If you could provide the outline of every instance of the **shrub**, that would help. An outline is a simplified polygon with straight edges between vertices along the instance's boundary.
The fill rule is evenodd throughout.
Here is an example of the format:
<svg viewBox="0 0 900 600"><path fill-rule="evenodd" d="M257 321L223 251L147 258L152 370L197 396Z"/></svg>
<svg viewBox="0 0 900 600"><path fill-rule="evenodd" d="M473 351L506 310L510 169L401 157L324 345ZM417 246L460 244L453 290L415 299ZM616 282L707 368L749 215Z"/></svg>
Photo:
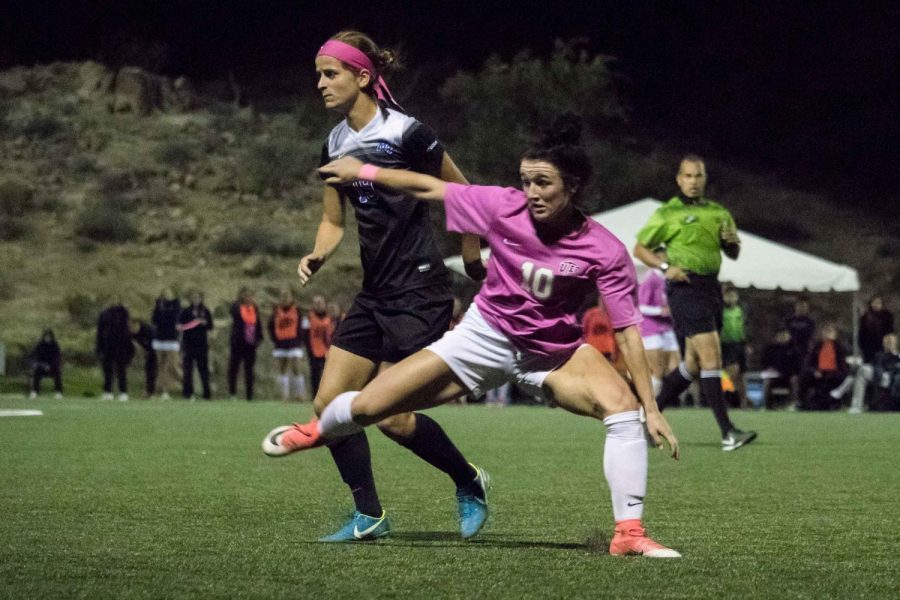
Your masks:
<svg viewBox="0 0 900 600"><path fill-rule="evenodd" d="M7 241L16 240L24 237L28 230L27 224L21 217L12 215L0 214L0 240Z"/></svg>
<svg viewBox="0 0 900 600"><path fill-rule="evenodd" d="M303 243L293 235L261 225L250 224L228 230L217 239L213 245L214 250L226 254L269 254L283 256L299 256L303 251Z"/></svg>
<svg viewBox="0 0 900 600"><path fill-rule="evenodd" d="M157 160L161 163L169 167L180 170L185 168L192 162L197 159L197 154L194 148L185 142L167 142L160 145L155 149L154 154Z"/></svg>
<svg viewBox="0 0 900 600"><path fill-rule="evenodd" d="M73 174L80 175L92 175L98 173L99 169L95 158L91 156L83 154L79 154L71 158L69 162L69 169Z"/></svg>
<svg viewBox="0 0 900 600"><path fill-rule="evenodd" d="M12 300L15 296L15 287L12 281L5 277L0 278L0 300Z"/></svg>
<svg viewBox="0 0 900 600"><path fill-rule="evenodd" d="M67 295L63 298L63 304L71 320L80 327L85 329L95 326L102 308L100 302L94 295L78 292L73 294Z"/></svg>
<svg viewBox="0 0 900 600"><path fill-rule="evenodd" d="M579 40L565 43L559 41L551 58L547 61L534 57L527 51L519 52L509 64L495 56L488 59L481 71L475 74L462 72L447 80L440 90L441 96L453 107L459 133L456 143L470 168L482 177L497 178L510 182L515 172L513 166L530 141L534 129L548 124L557 116L566 112L574 112L581 116L589 131L600 132L611 123L625 122L626 110L617 88L618 79L610 68L611 57L588 54Z"/></svg>
<svg viewBox="0 0 900 600"><path fill-rule="evenodd" d="M291 187L299 180L304 180L306 176L317 164L316 151L311 143L301 143L293 139L279 139L254 142L242 155L237 180L240 189L259 194L269 191L276 192Z"/></svg>
<svg viewBox="0 0 900 600"><path fill-rule="evenodd" d="M88 204L78 215L74 232L81 236L97 242L104 242L121 243L134 239L137 235L138 231L131 217L115 201L108 199L101 199Z"/></svg>
<svg viewBox="0 0 900 600"><path fill-rule="evenodd" d="M31 115L15 124L14 129L16 133L30 138L45 139L53 137L59 133L64 129L64 123L52 115L42 114L37 114Z"/></svg>
<svg viewBox="0 0 900 600"><path fill-rule="evenodd" d="M0 180L0 214L13 217L20 217L26 214L34 205L34 192L32 188L23 182L13 179Z"/></svg>

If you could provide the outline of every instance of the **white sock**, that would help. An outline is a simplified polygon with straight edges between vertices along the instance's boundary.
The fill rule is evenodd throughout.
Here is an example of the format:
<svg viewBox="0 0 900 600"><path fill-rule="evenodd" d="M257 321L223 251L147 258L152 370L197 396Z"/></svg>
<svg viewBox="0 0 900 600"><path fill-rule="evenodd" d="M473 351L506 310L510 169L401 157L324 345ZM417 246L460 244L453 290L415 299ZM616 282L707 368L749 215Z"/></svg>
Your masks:
<svg viewBox="0 0 900 600"><path fill-rule="evenodd" d="M293 378L294 389L296 393L296 397L301 398L305 398L307 395L307 389L305 377L302 375L298 375Z"/></svg>
<svg viewBox="0 0 900 600"><path fill-rule="evenodd" d="M363 430L361 426L353 422L351 410L353 400L360 392L354 391L341 393L326 407L321 416L318 425L319 432L324 438L333 439L348 436Z"/></svg>
<svg viewBox="0 0 900 600"><path fill-rule="evenodd" d="M278 380L281 391L282 399L289 398L290 392L290 377L286 375L279 375Z"/></svg>
<svg viewBox="0 0 900 600"><path fill-rule="evenodd" d="M644 498L646 494L648 461L648 449L644 425L640 422L639 411L629 411L612 415L604 419L607 432L604 453L604 471L611 494L615 522L625 520L642 518Z"/></svg>
<svg viewBox="0 0 900 600"><path fill-rule="evenodd" d="M662 381L659 377L651 376L651 380L653 397L656 398L659 394L661 390L662 386Z"/></svg>

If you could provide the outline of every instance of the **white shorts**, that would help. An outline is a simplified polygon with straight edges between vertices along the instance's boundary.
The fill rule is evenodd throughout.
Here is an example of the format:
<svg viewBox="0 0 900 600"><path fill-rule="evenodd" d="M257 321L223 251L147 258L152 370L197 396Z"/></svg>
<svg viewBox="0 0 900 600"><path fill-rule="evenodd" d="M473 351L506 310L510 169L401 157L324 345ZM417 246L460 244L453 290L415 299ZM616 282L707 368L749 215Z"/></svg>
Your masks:
<svg viewBox="0 0 900 600"><path fill-rule="evenodd" d="M177 352L180 350L179 341L172 341L158 340L154 339L152 342L152 349L156 351L173 352Z"/></svg>
<svg viewBox="0 0 900 600"><path fill-rule="evenodd" d="M642 338L645 350L660 350L670 352L679 351L679 347L675 333L671 330L662 333L648 336Z"/></svg>
<svg viewBox="0 0 900 600"><path fill-rule="evenodd" d="M461 380L464 385L477 397L488 391L511 381L523 387L525 391L546 400L542 386L546 377L568 359L539 356L518 350L506 335L492 328L483 318L473 302L459 324L440 339L426 348L439 356Z"/></svg>
<svg viewBox="0 0 900 600"><path fill-rule="evenodd" d="M304 358L305 354L303 349L298 347L299 348L283 349L273 349L272 356L275 358L297 358L301 359Z"/></svg>

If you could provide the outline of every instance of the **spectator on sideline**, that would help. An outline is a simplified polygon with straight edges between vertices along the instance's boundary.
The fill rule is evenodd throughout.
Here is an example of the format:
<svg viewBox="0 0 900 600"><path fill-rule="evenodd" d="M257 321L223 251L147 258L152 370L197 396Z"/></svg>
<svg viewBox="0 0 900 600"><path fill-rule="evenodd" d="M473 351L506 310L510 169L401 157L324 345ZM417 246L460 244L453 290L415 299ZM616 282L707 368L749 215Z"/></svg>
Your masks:
<svg viewBox="0 0 900 600"><path fill-rule="evenodd" d="M785 327L790 332L791 339L800 355L804 358L810 351L816 329L816 323L809 315L809 303L807 299L801 296L795 301L792 315L785 320Z"/></svg>
<svg viewBox="0 0 900 600"><path fill-rule="evenodd" d="M597 303L586 311L582 318L583 339L588 344L592 346L600 352L620 374L624 374L626 370L615 341L615 332L608 313L603 303L602 297L598 296Z"/></svg>
<svg viewBox="0 0 900 600"><path fill-rule="evenodd" d="M791 339L789 330L782 328L776 332L773 343L766 345L763 350L761 359L764 405L768 408L774 408L771 397L772 389L787 386L790 390L790 406L796 406L799 397L798 389L801 364L805 357L801 355Z"/></svg>
<svg viewBox="0 0 900 600"><path fill-rule="evenodd" d="M174 394L182 382L182 376L180 364L180 346L177 325L181 310L181 303L170 288L165 288L157 299L151 318L155 333L151 348L156 352L159 367L156 388L163 400L171 399L170 392Z"/></svg>
<svg viewBox="0 0 900 600"><path fill-rule="evenodd" d="M896 333L889 333L883 337L883 350L876 355L874 361L874 379L878 392L873 406L878 410L900 411L900 350L898 350L898 337Z"/></svg>
<svg viewBox="0 0 900 600"><path fill-rule="evenodd" d="M145 397L149 398L155 395L156 383L158 371L158 363L156 354L153 350L152 345L154 334L153 325L141 319L131 319L130 330L132 338L144 350Z"/></svg>
<svg viewBox="0 0 900 600"><path fill-rule="evenodd" d="M678 368L680 357L678 341L674 329L665 289L666 281L657 269L649 269L639 280L638 292L639 304L643 319L640 325L641 334L651 371L651 379L655 396L661 391L662 379L666 374ZM664 252L655 252L661 259L665 256Z"/></svg>
<svg viewBox="0 0 900 600"><path fill-rule="evenodd" d="M281 289L279 303L275 305L268 323L270 339L273 343L273 354L281 396L284 402L289 402L292 397L302 400L307 398L306 380L301 371L301 362L304 357L305 333L302 311L295 302L291 289L286 287Z"/></svg>
<svg viewBox="0 0 900 600"><path fill-rule="evenodd" d="M883 344L885 336L894 332L894 316L885 308L882 296L876 294L870 298L867 309L861 314L858 339L862 362L857 368L854 374L847 377L842 384L832 391L832 398L839 399L852 387L853 391L850 410L854 415L862 412L868 384L877 381L874 364L876 357L883 352Z"/></svg>
<svg viewBox="0 0 900 600"><path fill-rule="evenodd" d="M203 298L200 292L192 291L189 296L190 304L181 311L176 328L181 334L183 377L182 394L185 399L192 397L194 393L193 372L195 362L201 380L202 394L203 399L209 400L211 396L208 356L209 352L208 333L214 327L212 315L203 302Z"/></svg>
<svg viewBox="0 0 900 600"><path fill-rule="evenodd" d="M746 310L739 302L739 294L737 289L732 286L726 286L723 295L724 306L722 320L723 325L720 335L721 342L722 364L729 377L733 383L741 408L747 408L749 404L747 398L744 374L747 368Z"/></svg>
<svg viewBox="0 0 900 600"><path fill-rule="evenodd" d="M48 376L53 378L56 399L62 399L63 395L61 364L61 351L52 329L48 328L42 332L41 338L31 354L33 361L31 387L29 398L36 399L40 392L41 379Z"/></svg>
<svg viewBox="0 0 900 600"><path fill-rule="evenodd" d="M676 179L679 190L678 194L656 210L638 234L634 255L649 267L662 270L667 280L666 291L677 336L684 339L683 362L664 378L657 402L660 409L674 402L696 377L700 378L700 396L711 408L721 432L722 451L732 451L753 441L757 434L752 431L741 431L730 420L722 389L719 329L722 316L722 297L718 277L723 253L730 259L737 259L740 252L740 240L733 217L723 206L705 197L707 174L704 159L695 155L686 155L680 163ZM662 259L652 250L665 245L666 257Z"/></svg>
<svg viewBox="0 0 900 600"><path fill-rule="evenodd" d="M328 312L325 298L321 295L315 295L312 299L312 307L308 314L309 332L307 340L308 350L308 359L310 371L313 398L317 395L327 355L336 327L333 316Z"/></svg>
<svg viewBox="0 0 900 600"><path fill-rule="evenodd" d="M830 397L830 392L841 383L846 376L848 367L846 362L847 352L845 348L838 339L838 329L834 323L826 323L822 328L819 340L807 356L806 365L801 380L801 408L816 410L831 410L834 400Z"/></svg>
<svg viewBox="0 0 900 600"><path fill-rule="evenodd" d="M100 357L104 376L103 395L103 400L113 400L113 378L117 380L119 392L118 400L123 401L128 401L127 376L127 368L131 361L135 352L129 327L130 320L128 310L122 305L120 297L116 295L112 299L109 306L101 312L98 321L96 340L96 353Z"/></svg>
<svg viewBox="0 0 900 600"><path fill-rule="evenodd" d="M333 302L328 303L328 311L331 316L333 324L336 329L339 324L343 321L346 316L346 310L343 309L342 304L336 301L331 301Z"/></svg>
<svg viewBox="0 0 900 600"><path fill-rule="evenodd" d="M870 298L867 309L862 313L859 324L859 332L858 341L864 364L872 364L877 354L883 351L883 340L886 335L894 332L894 315L884 307L884 302L881 295L876 294Z"/></svg>
<svg viewBox="0 0 900 600"><path fill-rule="evenodd" d="M233 303L231 308L232 326L230 340L230 351L227 375L229 394L232 399L236 397L237 389L237 377L239 368L243 363L246 391L246 400L250 402L253 398L254 382L254 370L257 348L263 340L262 325L260 321L259 309L255 302L253 293L248 287L242 287L239 291L237 301Z"/></svg>

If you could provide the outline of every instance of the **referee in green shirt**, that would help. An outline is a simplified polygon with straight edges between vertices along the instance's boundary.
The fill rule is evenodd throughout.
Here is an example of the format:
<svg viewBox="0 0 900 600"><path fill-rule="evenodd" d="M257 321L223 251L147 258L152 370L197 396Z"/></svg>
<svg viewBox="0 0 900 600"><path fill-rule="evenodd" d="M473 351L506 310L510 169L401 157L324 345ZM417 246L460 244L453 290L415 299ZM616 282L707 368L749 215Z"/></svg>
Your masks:
<svg viewBox="0 0 900 600"><path fill-rule="evenodd" d="M678 195L656 210L638 236L633 255L652 268L662 269L667 280L666 291L676 333L683 342L683 361L678 368L665 377L657 402L661 408L674 402L699 374L701 396L712 409L722 434L722 450L734 450L755 440L756 432L738 430L730 420L721 389L721 352L719 334L722 322L723 303L718 277L722 253L734 260L740 253L740 241L733 218L723 206L704 197L707 175L703 158L688 154L681 161L676 179L679 189ZM665 246L665 255L662 259L652 251L661 246Z"/></svg>

